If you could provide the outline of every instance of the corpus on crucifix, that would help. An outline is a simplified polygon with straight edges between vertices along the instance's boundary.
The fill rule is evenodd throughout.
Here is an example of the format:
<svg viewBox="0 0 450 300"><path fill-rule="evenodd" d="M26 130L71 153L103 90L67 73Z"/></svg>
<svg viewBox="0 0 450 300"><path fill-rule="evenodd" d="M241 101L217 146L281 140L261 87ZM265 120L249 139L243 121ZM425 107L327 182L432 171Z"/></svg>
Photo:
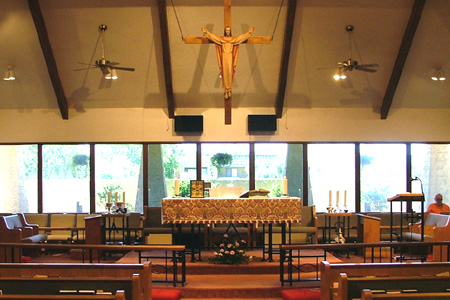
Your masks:
<svg viewBox="0 0 450 300"><path fill-rule="evenodd" d="M233 79L236 68L238 55L239 45L244 43L249 44L266 44L270 43L270 37L252 37L253 27L250 28L249 31L234 38L231 33L231 0L224 0L224 36L219 36L209 32L206 28L202 28L204 35L203 37L185 37L185 44L193 44L216 43L216 50L220 73L224 89L225 111L225 124L227 125L231 124L231 92Z"/></svg>

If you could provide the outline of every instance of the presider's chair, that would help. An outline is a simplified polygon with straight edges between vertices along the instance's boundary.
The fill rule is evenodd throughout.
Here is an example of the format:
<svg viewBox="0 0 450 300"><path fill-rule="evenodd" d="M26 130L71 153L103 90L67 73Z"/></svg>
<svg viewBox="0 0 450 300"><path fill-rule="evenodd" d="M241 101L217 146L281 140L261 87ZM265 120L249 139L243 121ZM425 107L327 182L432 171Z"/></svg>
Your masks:
<svg viewBox="0 0 450 300"><path fill-rule="evenodd" d="M168 224L162 224L162 214L161 207L151 207L145 206L144 209L143 230L143 234L145 238L145 244L173 244L173 230L172 225Z"/></svg>
<svg viewBox="0 0 450 300"><path fill-rule="evenodd" d="M301 211L302 218L300 224L296 223L286 224L285 238L286 244L304 244L309 243L318 244L318 219L316 215L315 206L302 206ZM278 253L279 250L277 246L282 244L282 229L281 224L272 224L272 253ZM270 257L269 242L270 238L269 234L268 225L264 224L263 227L264 238L263 257L268 253Z"/></svg>
<svg viewBox="0 0 450 300"><path fill-rule="evenodd" d="M302 216L301 223L294 223L290 224L290 232L291 236L286 240L291 244L305 243L309 243L318 244L318 219L316 215L315 205L311 206L303 206L301 213Z"/></svg>

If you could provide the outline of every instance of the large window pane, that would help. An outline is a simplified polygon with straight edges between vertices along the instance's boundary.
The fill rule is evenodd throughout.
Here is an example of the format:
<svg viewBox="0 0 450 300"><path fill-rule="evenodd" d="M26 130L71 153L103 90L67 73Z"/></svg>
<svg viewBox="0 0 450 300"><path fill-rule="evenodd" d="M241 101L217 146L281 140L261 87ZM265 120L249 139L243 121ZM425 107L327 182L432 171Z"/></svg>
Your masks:
<svg viewBox="0 0 450 300"><path fill-rule="evenodd" d="M315 204L317 212L325 212L330 203L330 190L331 192L331 202L332 206L336 206L338 192L339 194L339 205L340 209L347 209L351 212L355 211L355 144L308 144L308 164L309 168L310 184L312 195L310 204Z"/></svg>
<svg viewBox="0 0 450 300"><path fill-rule="evenodd" d="M42 147L43 155L43 212L89 212L89 177L90 173L89 162L90 158L89 153L89 145L45 145Z"/></svg>
<svg viewBox="0 0 450 300"><path fill-rule="evenodd" d="M210 144L202 144L202 179L206 181L211 182L212 188L223 187L241 187L243 192L249 189L249 143L212 143Z"/></svg>
<svg viewBox="0 0 450 300"><path fill-rule="evenodd" d="M175 180L180 180L180 197L190 197L190 180L195 180L197 172L196 160L197 154L197 144L157 144L149 146L149 179L150 193L149 206L161 206L161 199L168 196L172 197L175 193L174 184Z"/></svg>
<svg viewBox="0 0 450 300"><path fill-rule="evenodd" d="M283 196L282 185L282 180L287 177L288 180L288 195L296 197L302 197L299 193L302 186L301 180L302 176L302 145L293 145L274 143L256 143L255 148L255 189L265 189L270 191L269 197L279 197ZM288 175L287 169L292 170ZM290 160L288 163L288 156ZM293 155L288 155L288 153Z"/></svg>
<svg viewBox="0 0 450 300"><path fill-rule="evenodd" d="M420 193L422 188L421 183L423 184L423 190L425 197L425 207L434 202L434 195L438 193L442 194L444 198L444 203L450 204L450 145L446 144L411 144L412 166L412 178L418 177L420 180L412 181L412 192Z"/></svg>
<svg viewBox="0 0 450 300"><path fill-rule="evenodd" d="M2 201L0 201L0 211L5 212L37 212L37 145L5 145L0 147L0 162L1 166L0 173L0 189L2 192Z"/></svg>
<svg viewBox="0 0 450 300"><path fill-rule="evenodd" d="M106 203L108 200L108 190L111 194L110 201L114 203L118 200L120 202L125 202L125 207L130 211L143 212L143 199L141 186L142 188L142 145L130 144L100 144L95 146L95 161L96 183L96 212L102 212L106 211Z"/></svg>
<svg viewBox="0 0 450 300"><path fill-rule="evenodd" d="M386 199L398 194L406 192L406 144L360 144L361 166L361 209L363 212L380 211L390 211L390 205ZM394 203L393 208L394 211L400 211L399 203ZM402 211L406 211L404 207Z"/></svg>

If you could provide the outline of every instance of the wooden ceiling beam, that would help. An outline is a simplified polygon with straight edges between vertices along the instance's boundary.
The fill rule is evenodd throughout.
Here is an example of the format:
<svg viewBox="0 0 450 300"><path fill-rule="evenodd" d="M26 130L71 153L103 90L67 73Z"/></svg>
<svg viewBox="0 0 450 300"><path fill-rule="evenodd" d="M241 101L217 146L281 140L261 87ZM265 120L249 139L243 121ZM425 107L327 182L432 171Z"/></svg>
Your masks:
<svg viewBox="0 0 450 300"><path fill-rule="evenodd" d="M292 40L293 31L295 20L297 0L289 0L288 2L286 23L285 28L283 47L281 59L281 65L280 69L279 78L278 90L276 100L276 115L278 119L282 117L285 95L287 81L288 75L288 69L289 65Z"/></svg>
<svg viewBox="0 0 450 300"><path fill-rule="evenodd" d="M48 34L45 23L40 6L38 0L28 0L29 9L32 16L37 33L38 37L45 60L51 81L54 89L61 115L63 120L68 120L68 105L59 74L54 56L51 45L49 39Z"/></svg>
<svg viewBox="0 0 450 300"><path fill-rule="evenodd" d="M419 23L426 0L415 0L411 13L403 38L390 78L389 83L384 96L381 108L381 119L386 119L389 113L393 100L394 95L399 83L408 54L417 28Z"/></svg>
<svg viewBox="0 0 450 300"><path fill-rule="evenodd" d="M171 62L170 51L169 36L167 14L167 8L165 0L158 0L158 8L160 25L161 33L161 39L164 71L166 94L169 118L173 119L175 115L174 111L175 109L175 105L173 89L173 84Z"/></svg>

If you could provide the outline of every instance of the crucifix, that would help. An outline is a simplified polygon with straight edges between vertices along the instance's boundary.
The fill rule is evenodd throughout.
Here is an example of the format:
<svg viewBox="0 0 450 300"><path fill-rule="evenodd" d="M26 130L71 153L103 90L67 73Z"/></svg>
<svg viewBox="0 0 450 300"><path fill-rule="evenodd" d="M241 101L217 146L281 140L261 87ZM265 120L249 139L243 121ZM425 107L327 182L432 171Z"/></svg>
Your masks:
<svg viewBox="0 0 450 300"><path fill-rule="evenodd" d="M231 90L234 74L236 70L237 61L239 46L240 43L255 44L270 44L270 37L265 36L259 37L251 37L251 33L253 32L253 26L248 32L233 38L231 32L231 0L224 0L224 36L218 36L211 33L205 28L202 28L204 35L203 37L185 37L185 44L204 44L215 43L217 56L222 83L224 87L225 113L225 124L227 125L231 124L231 111L232 107L231 100Z"/></svg>

